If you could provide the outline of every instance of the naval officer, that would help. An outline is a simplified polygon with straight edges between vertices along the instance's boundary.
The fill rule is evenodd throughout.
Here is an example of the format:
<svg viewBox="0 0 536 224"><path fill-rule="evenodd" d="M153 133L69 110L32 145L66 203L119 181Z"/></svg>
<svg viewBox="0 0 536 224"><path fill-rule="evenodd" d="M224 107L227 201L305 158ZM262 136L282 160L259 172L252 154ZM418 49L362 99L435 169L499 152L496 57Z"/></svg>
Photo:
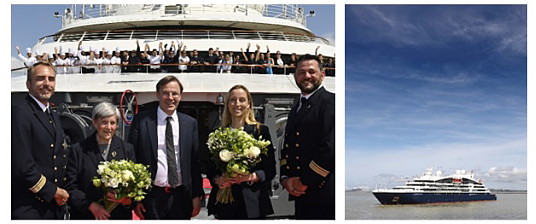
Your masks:
<svg viewBox="0 0 536 224"><path fill-rule="evenodd" d="M325 89L322 85L325 73L318 57L311 55L304 55L298 60L294 77L297 85L301 91L301 98L293 107L288 117L285 133L284 146L281 153L281 183L289 193L289 200L295 200L295 219L335 219L335 95Z"/></svg>
<svg viewBox="0 0 536 224"><path fill-rule="evenodd" d="M62 207L68 200L69 194L63 189L68 152L64 145L64 138L59 116L56 112L50 110L49 100L54 93L56 73L52 65L42 62L38 62L28 69L26 83L29 93L23 100L12 105L11 112L12 120L11 131L11 219L62 219L64 214Z"/></svg>

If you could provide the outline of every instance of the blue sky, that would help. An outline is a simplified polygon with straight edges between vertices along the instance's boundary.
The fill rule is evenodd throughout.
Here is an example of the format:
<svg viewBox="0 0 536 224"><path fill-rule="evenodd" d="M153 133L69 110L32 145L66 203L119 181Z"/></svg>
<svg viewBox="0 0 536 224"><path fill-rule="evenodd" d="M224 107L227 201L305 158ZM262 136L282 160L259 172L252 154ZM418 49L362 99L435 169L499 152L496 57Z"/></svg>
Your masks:
<svg viewBox="0 0 536 224"><path fill-rule="evenodd" d="M12 43L11 52L11 56L16 56L15 46L19 46L24 55L26 47L33 47L39 38L47 35L51 35L61 28L61 19L53 17L53 13L57 11L62 14L66 7L71 5L27 5L13 4L11 7L11 27L12 25L11 36ZM308 18L308 28L312 30L317 36L325 37L331 41L335 41L335 5L301 5L307 13L311 10L314 10L316 15Z"/></svg>
<svg viewBox="0 0 536 224"><path fill-rule="evenodd" d="M61 19L53 17L54 12L58 12L63 13L67 5L11 5L11 39L12 43L11 52L12 57L17 55L15 46L19 46L23 55L25 54L25 49L33 47L37 42L39 38L49 35L51 35L61 28Z"/></svg>
<svg viewBox="0 0 536 224"><path fill-rule="evenodd" d="M453 5L353 5L346 7L345 49L346 53L345 87L346 125L346 187L365 186L374 188L376 184L395 185L424 172L427 168L436 167L448 172L458 169L472 170L491 188L527 189L527 8L523 5L512 6L474 5L459 6Z"/></svg>

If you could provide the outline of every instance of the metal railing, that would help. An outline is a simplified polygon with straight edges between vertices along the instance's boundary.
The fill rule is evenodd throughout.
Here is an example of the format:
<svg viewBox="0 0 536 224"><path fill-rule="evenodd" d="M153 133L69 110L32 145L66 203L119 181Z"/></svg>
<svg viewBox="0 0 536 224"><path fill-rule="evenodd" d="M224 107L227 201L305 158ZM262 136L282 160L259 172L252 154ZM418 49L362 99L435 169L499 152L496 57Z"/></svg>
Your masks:
<svg viewBox="0 0 536 224"><path fill-rule="evenodd" d="M271 65L249 64L228 64L224 63L212 64L184 64L176 63L166 64L162 63L160 64L129 64L125 65L113 64L104 64L98 65L94 64L80 65L55 65L57 75L58 74L68 74L91 73L120 73L124 72L147 73L157 72L178 73L198 72L199 73L233 73L266 74L266 69L271 66L272 74L277 75L286 75L291 74L295 71L295 66L283 65ZM327 76L335 76L335 68L326 67L325 69ZM227 72L221 68L225 66L231 66L232 68ZM24 67L12 69L11 71L17 71L26 68ZM180 70L178 66L187 66L185 70Z"/></svg>
<svg viewBox="0 0 536 224"><path fill-rule="evenodd" d="M320 37L301 34L290 33L286 33L278 31L254 31L232 30L122 30L120 31L115 30L111 31L94 32L72 33L64 33L42 37L39 41L39 44L43 44L59 42L61 43L68 42L88 41L109 40L147 40L156 41L170 39L189 40L193 39L222 40L240 40L244 39L251 40L265 40L288 41L298 42L319 43L330 45L330 43L327 39Z"/></svg>

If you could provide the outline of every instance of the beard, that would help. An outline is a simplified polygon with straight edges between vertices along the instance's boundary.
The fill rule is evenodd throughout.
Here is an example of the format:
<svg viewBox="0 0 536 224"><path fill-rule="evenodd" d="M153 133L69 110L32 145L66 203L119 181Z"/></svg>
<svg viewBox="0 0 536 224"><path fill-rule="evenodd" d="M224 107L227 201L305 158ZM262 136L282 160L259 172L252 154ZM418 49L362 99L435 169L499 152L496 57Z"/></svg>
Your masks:
<svg viewBox="0 0 536 224"><path fill-rule="evenodd" d="M54 93L55 89L50 87L43 87L43 88L33 91L29 91L37 100L42 101L47 101L51 98Z"/></svg>
<svg viewBox="0 0 536 224"><path fill-rule="evenodd" d="M321 83L321 81L319 80L314 81L310 80L312 81L303 81L299 83L298 82L298 87L299 87L302 93L310 94L311 93L320 87Z"/></svg>

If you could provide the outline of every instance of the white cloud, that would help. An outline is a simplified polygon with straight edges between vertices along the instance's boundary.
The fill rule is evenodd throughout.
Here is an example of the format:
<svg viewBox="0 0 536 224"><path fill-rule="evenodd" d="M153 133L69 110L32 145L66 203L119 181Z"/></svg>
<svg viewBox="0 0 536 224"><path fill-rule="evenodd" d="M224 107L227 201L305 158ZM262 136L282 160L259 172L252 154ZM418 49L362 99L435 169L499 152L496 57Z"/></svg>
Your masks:
<svg viewBox="0 0 536 224"><path fill-rule="evenodd" d="M527 39L526 7L477 7L455 6L429 6L424 8L420 6L405 6L352 6L349 10L354 19L346 22L357 27L355 33L361 32L359 41L364 43L371 42L378 42L390 44L395 46L416 45L428 46L432 45L439 46L446 46L453 41L463 41L476 42L488 39L496 45L491 49L498 51L526 55Z"/></svg>
<svg viewBox="0 0 536 224"><path fill-rule="evenodd" d="M402 146L395 148L377 148L373 150L358 146L347 148L345 156L346 160L346 176L347 186L358 185L366 185L373 187L381 181L390 181L395 184L399 184L404 180L420 174L427 168L433 167L448 170L462 169L476 171L476 179L483 179L486 184L493 188L496 182L509 183L512 188L521 189L526 183L526 151L527 143L524 138L512 139L494 139L490 138L479 143L426 144L415 146ZM360 162L349 162L358 160Z"/></svg>
<svg viewBox="0 0 536 224"><path fill-rule="evenodd" d="M526 183L527 181L527 169L525 168L519 168L514 166L510 166L508 167L491 167L485 174L485 178L490 181L496 182L511 183Z"/></svg>

